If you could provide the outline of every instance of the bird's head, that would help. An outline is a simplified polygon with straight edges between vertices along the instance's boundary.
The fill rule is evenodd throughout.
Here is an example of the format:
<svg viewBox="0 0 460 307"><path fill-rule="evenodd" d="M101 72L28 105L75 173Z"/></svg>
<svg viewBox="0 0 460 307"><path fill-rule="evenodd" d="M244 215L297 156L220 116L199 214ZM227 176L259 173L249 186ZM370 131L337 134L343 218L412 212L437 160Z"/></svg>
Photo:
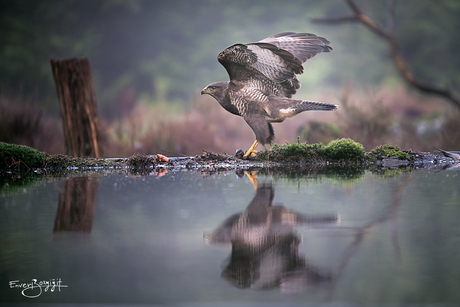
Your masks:
<svg viewBox="0 0 460 307"><path fill-rule="evenodd" d="M226 89L228 88L228 82L220 81L222 82L215 82L210 84L204 88L201 92L202 95L207 94L213 97L220 102L224 97L226 93Z"/></svg>

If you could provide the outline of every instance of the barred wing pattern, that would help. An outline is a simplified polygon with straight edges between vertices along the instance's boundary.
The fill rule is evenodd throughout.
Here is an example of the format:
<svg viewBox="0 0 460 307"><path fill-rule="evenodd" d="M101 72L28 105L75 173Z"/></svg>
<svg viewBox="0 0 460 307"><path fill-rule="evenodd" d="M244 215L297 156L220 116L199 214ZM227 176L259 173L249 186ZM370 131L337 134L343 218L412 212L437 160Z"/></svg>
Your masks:
<svg viewBox="0 0 460 307"><path fill-rule="evenodd" d="M326 39L322 37L319 37L314 34L306 33L302 33L286 32L284 33L276 34L260 41L260 43L267 43L272 44L276 46L281 49L288 51L302 63L313 57L317 54L321 52L328 52L332 50L331 46L327 46L331 43Z"/></svg>
<svg viewBox="0 0 460 307"><path fill-rule="evenodd" d="M303 74L303 69L302 64L309 59L321 52L328 52L333 49L327 45L330 43L324 38L308 33L300 33L286 32L271 36L258 42L249 44L236 44L226 49L219 54L218 59L221 64L227 69L231 80L242 81L247 81L253 78L267 78L273 82L280 85L285 88L285 96L288 97L292 96L300 86L295 74Z"/></svg>

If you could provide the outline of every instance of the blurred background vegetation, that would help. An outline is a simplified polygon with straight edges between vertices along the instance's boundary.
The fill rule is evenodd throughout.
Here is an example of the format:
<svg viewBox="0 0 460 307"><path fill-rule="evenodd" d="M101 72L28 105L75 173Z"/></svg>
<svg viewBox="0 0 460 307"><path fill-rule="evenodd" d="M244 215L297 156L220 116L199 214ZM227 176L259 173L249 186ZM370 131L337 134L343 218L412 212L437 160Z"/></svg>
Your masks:
<svg viewBox="0 0 460 307"><path fill-rule="evenodd" d="M459 111L441 98L421 94L405 85L394 67L386 44L362 25L352 23L330 26L310 23L310 18L342 16L350 12L343 0L293 0L289 1L259 0L173 0L167 1L145 0L0 0L0 141L29 145L50 153L64 153L64 142L55 87L50 66L50 59L89 57L102 124L104 154L111 157L128 156L135 152L193 155L205 150L233 153L237 147L246 148L253 142L253 134L242 119L228 114L210 97L199 97L200 89L214 81L228 79L225 69L216 61L217 53L235 43L254 42L279 32L310 32L328 38L334 50L330 53L319 55L305 64L305 73L299 77L302 87L296 97L339 104L339 112L302 114L275 126L276 143L293 142L299 137L302 141L326 143L336 137L348 137L362 143L368 151L375 145L390 143L417 150L429 150L436 146L453 150L460 150ZM460 87L460 36L460 2L456 0L406 0L396 2L395 35L407 64L421 80L441 86L449 85L458 94ZM386 24L387 1L358 0L356 4L378 24Z"/></svg>

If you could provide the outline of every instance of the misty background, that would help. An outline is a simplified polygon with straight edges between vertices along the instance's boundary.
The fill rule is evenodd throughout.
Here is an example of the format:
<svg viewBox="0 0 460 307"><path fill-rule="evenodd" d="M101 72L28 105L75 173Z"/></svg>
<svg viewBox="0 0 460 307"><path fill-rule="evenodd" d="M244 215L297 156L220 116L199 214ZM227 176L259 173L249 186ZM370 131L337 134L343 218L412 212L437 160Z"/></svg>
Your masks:
<svg viewBox="0 0 460 307"><path fill-rule="evenodd" d="M338 137L348 137L363 143L367 150L382 143L390 143L418 150L429 150L436 146L454 150L460 148L459 110L447 101L434 96L422 94L406 86L394 67L387 44L359 23L349 23L332 25L312 24L311 18L351 15L350 9L343 0L294 0L288 1L256 0L193 0L150 1L146 0L40 0L0 1L0 141L29 145L49 153L64 153L64 144L58 102L49 59L89 57L102 125L104 156L130 156L133 152L193 155L205 150L233 153L237 147L247 148L255 137L243 120L227 113L212 98L199 95L201 89L211 82L229 79L226 71L217 61L217 53L234 44L254 42L277 33L289 31L314 33L330 40L333 51L327 54L320 54L304 64L305 72L299 78L302 86L295 97L338 104L341 108L333 114L315 113L299 115L275 127L276 143L297 141L326 142ZM419 79L442 87L448 86L458 93L460 86L460 36L460 2L453 0L406 0L397 1L394 26L395 36L407 64ZM355 1L362 11L385 29L388 11L388 1Z"/></svg>

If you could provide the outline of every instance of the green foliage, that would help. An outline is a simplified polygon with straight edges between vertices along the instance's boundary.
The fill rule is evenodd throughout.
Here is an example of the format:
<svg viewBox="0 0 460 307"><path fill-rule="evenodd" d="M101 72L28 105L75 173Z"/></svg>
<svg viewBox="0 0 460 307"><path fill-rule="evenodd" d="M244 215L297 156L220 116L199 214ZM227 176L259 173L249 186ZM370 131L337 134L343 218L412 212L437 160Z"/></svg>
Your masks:
<svg viewBox="0 0 460 307"><path fill-rule="evenodd" d="M413 160L415 159L414 154L410 151L412 150L403 150L398 147L399 146L384 144L386 145L381 145L374 148L369 152L370 157L380 160L384 158L395 158L401 160Z"/></svg>
<svg viewBox="0 0 460 307"><path fill-rule="evenodd" d="M38 168L43 166L46 155L45 153L41 152L27 146L21 145L11 144L0 142L0 169L21 169L21 170L33 168Z"/></svg>

